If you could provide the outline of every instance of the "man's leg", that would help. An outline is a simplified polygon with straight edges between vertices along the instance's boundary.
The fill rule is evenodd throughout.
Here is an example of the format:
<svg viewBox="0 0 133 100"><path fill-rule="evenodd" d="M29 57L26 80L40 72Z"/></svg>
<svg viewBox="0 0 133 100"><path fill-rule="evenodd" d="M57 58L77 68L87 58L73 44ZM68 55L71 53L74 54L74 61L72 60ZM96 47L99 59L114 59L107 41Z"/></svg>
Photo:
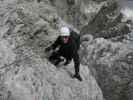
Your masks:
<svg viewBox="0 0 133 100"><path fill-rule="evenodd" d="M69 58L65 58L66 60L64 64L64 65L68 65L71 61L73 59Z"/></svg>
<svg viewBox="0 0 133 100"><path fill-rule="evenodd" d="M59 52L53 52L49 58L49 60L55 65L57 65L63 60L60 58L61 56Z"/></svg>
<svg viewBox="0 0 133 100"><path fill-rule="evenodd" d="M75 73L74 77L78 79L80 81L82 81L82 79L79 73L79 66L75 67Z"/></svg>
<svg viewBox="0 0 133 100"><path fill-rule="evenodd" d="M79 76L80 75L79 72L80 68L80 64L78 63L79 64L75 64L79 66L75 66L75 75Z"/></svg>
<svg viewBox="0 0 133 100"><path fill-rule="evenodd" d="M74 77L78 79L80 81L82 81L82 79L79 72L80 70L80 65L78 57L74 59L75 67L74 65L75 69L75 73Z"/></svg>

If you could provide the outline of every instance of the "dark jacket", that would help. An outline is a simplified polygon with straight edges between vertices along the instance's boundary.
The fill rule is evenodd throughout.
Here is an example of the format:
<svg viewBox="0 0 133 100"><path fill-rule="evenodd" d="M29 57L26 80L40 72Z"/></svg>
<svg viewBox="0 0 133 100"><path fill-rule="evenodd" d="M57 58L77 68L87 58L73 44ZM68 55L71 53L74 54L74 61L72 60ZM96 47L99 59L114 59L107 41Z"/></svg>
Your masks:
<svg viewBox="0 0 133 100"><path fill-rule="evenodd" d="M78 50L79 48L78 47L79 45L71 35L67 44L64 44L62 39L60 35L56 40L51 46L52 49L56 49L58 46L59 48L58 52L64 57L69 60L73 59L74 61L75 67L78 67L79 69L79 63L80 65L79 60Z"/></svg>

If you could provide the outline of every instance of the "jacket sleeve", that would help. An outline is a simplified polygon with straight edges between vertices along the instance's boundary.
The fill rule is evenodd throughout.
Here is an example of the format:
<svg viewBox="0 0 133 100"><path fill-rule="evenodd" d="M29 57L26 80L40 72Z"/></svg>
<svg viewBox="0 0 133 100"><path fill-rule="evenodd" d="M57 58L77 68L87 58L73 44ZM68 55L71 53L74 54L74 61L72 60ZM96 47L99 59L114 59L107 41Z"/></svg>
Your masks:
<svg viewBox="0 0 133 100"><path fill-rule="evenodd" d="M54 43L50 46L52 48L50 49L55 49L59 46L60 42L60 37L58 37Z"/></svg>

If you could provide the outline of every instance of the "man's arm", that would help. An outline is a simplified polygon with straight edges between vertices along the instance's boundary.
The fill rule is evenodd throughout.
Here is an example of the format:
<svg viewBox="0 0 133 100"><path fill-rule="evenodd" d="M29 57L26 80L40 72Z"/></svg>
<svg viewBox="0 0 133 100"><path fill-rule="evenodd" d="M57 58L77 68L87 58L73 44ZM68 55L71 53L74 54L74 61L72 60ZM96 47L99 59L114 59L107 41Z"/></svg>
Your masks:
<svg viewBox="0 0 133 100"><path fill-rule="evenodd" d="M60 43L60 37L58 37L54 43L50 46L47 48L46 47L46 51L48 51L52 49L56 49L57 47Z"/></svg>
<svg viewBox="0 0 133 100"><path fill-rule="evenodd" d="M56 40L51 46L52 49L56 49L60 43L60 38L59 36Z"/></svg>

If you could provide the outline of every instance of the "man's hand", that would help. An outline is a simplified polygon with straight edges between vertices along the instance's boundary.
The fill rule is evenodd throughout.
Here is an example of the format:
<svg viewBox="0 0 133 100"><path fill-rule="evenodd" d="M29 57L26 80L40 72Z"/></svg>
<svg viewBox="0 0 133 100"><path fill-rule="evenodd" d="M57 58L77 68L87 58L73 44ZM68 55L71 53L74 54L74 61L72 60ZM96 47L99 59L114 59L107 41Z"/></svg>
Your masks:
<svg viewBox="0 0 133 100"><path fill-rule="evenodd" d="M51 47L49 47L45 49L45 52L47 52L51 50Z"/></svg>

